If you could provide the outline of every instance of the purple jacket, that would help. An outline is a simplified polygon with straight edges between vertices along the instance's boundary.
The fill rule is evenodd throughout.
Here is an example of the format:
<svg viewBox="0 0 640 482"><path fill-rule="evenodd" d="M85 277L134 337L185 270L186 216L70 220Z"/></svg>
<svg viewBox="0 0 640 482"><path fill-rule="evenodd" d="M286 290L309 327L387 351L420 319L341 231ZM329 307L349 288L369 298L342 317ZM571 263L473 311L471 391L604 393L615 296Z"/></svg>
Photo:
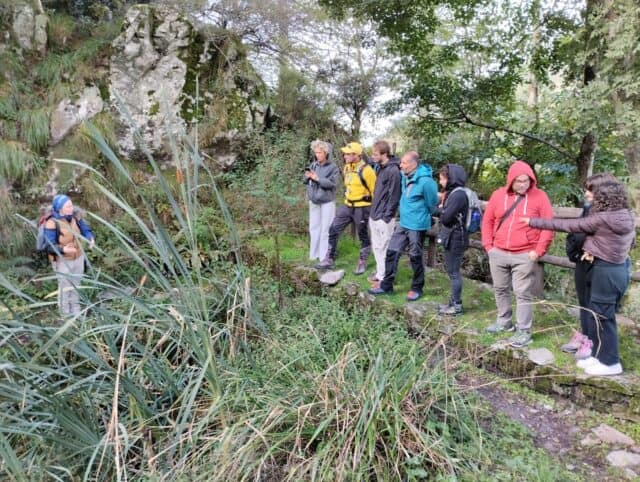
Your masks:
<svg viewBox="0 0 640 482"><path fill-rule="evenodd" d="M625 209L600 212L593 213L585 217L573 219L567 219L555 218L551 219L535 218L530 218L530 226L535 228L572 233L582 232L586 234L583 250L602 260L616 264L621 264L625 262L635 238L635 218L632 211Z"/></svg>

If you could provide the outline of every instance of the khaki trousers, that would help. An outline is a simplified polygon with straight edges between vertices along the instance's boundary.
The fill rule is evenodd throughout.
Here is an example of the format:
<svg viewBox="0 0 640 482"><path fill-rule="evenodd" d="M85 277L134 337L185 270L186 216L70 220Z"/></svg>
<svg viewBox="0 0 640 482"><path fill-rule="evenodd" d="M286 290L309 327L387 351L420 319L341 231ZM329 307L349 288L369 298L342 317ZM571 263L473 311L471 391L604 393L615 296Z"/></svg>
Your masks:
<svg viewBox="0 0 640 482"><path fill-rule="evenodd" d="M533 307L539 287L540 274L542 267L540 263L529 259L528 253L521 253L517 254L501 250L493 247L488 253L497 310L497 323L503 326L512 323L512 290L515 295L516 303L516 329L526 331L531 331L533 317Z"/></svg>

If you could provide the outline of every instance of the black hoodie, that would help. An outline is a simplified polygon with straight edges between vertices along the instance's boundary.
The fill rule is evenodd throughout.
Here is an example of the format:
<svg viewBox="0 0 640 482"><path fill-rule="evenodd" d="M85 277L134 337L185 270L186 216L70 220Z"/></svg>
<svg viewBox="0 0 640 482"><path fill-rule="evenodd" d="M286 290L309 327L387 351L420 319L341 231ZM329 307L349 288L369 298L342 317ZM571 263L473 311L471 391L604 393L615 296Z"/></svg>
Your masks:
<svg viewBox="0 0 640 482"><path fill-rule="evenodd" d="M401 193L401 174L399 166L399 160L395 157L391 157L385 165L379 164L374 194L369 217L375 221L382 219L388 224L394 217L398 208Z"/></svg>
<svg viewBox="0 0 640 482"><path fill-rule="evenodd" d="M441 227L439 235L443 245L447 250L454 247L452 243L457 244L461 247L466 247L468 244L468 234L464 228L468 211L468 200L464 190L460 189L453 192L456 188L466 186L467 175L463 167L455 164L448 164L448 180L445 190L444 204L435 211L433 216L439 216Z"/></svg>

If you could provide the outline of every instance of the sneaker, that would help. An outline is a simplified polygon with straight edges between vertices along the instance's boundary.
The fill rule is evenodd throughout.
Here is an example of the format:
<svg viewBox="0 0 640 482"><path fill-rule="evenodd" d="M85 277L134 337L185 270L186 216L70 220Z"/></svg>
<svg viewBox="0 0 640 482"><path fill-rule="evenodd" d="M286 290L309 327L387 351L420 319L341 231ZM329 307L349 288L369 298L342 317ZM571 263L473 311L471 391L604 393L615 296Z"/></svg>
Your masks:
<svg viewBox="0 0 640 482"><path fill-rule="evenodd" d="M515 329L514 325L510 322L505 325L500 324L496 322L496 323L493 324L488 326L485 330L486 332L495 334L505 332L511 332L515 330Z"/></svg>
<svg viewBox="0 0 640 482"><path fill-rule="evenodd" d="M588 338L581 333L575 331L570 341L561 346L561 350L564 352L571 353L575 352L580 349L584 341Z"/></svg>
<svg viewBox="0 0 640 482"><path fill-rule="evenodd" d="M463 313L463 311L462 304L454 303L456 304L446 306L444 309L439 309L438 313L442 315L446 315L455 316Z"/></svg>
<svg viewBox="0 0 640 482"><path fill-rule="evenodd" d="M366 260L358 260L357 266L353 272L353 274L358 275L364 274L364 273L366 269Z"/></svg>
<svg viewBox="0 0 640 482"><path fill-rule="evenodd" d="M368 281L372 283L375 283L381 281L377 276L376 273L371 273L367 278Z"/></svg>
<svg viewBox="0 0 640 482"><path fill-rule="evenodd" d="M576 365L578 368L585 369L589 366L599 361L594 357L590 356L590 357L577 361Z"/></svg>
<svg viewBox="0 0 640 482"><path fill-rule="evenodd" d="M368 290L368 293L375 296L381 295L392 294L394 290L385 290L379 287L375 287Z"/></svg>
<svg viewBox="0 0 640 482"><path fill-rule="evenodd" d="M315 269L333 269L334 267L334 261L332 258L326 257L325 259L320 262L320 263L315 265Z"/></svg>
<svg viewBox="0 0 640 482"><path fill-rule="evenodd" d="M410 291L409 291L406 297L406 300L409 301L415 301L421 297L422 295L423 294L419 291L416 291L412 290Z"/></svg>
<svg viewBox="0 0 640 482"><path fill-rule="evenodd" d="M531 334L527 331L521 330L517 330L515 334L509 338L509 345L515 348L521 348L526 346L530 344L532 340Z"/></svg>
<svg viewBox="0 0 640 482"><path fill-rule="evenodd" d="M585 373L589 375L608 376L614 375L618 375L622 373L622 367L620 363L616 363L611 365L606 365L602 363L596 359L597 360L585 368Z"/></svg>
<svg viewBox="0 0 640 482"><path fill-rule="evenodd" d="M576 360L580 360L589 358L592 354L593 343L590 339L585 337L585 339L578 350L575 352L575 356Z"/></svg>

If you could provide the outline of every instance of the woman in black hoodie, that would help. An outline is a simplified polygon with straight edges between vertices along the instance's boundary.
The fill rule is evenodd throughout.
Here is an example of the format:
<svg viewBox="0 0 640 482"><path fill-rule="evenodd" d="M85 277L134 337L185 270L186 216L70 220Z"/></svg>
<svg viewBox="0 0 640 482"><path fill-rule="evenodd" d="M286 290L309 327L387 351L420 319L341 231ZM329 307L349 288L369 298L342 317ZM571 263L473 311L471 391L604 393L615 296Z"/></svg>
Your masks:
<svg viewBox="0 0 640 482"><path fill-rule="evenodd" d="M465 224L469 207L467 196L464 189L455 189L465 187L467 176L464 168L456 164L447 164L439 170L439 184L444 190L441 194L441 203L433 215L440 217L440 228L438 240L444 249L445 266L450 280L450 297L447 304L440 305L439 314L454 315L461 314L463 310L461 297L462 289L462 283L461 268L464 252L468 246L469 237Z"/></svg>

